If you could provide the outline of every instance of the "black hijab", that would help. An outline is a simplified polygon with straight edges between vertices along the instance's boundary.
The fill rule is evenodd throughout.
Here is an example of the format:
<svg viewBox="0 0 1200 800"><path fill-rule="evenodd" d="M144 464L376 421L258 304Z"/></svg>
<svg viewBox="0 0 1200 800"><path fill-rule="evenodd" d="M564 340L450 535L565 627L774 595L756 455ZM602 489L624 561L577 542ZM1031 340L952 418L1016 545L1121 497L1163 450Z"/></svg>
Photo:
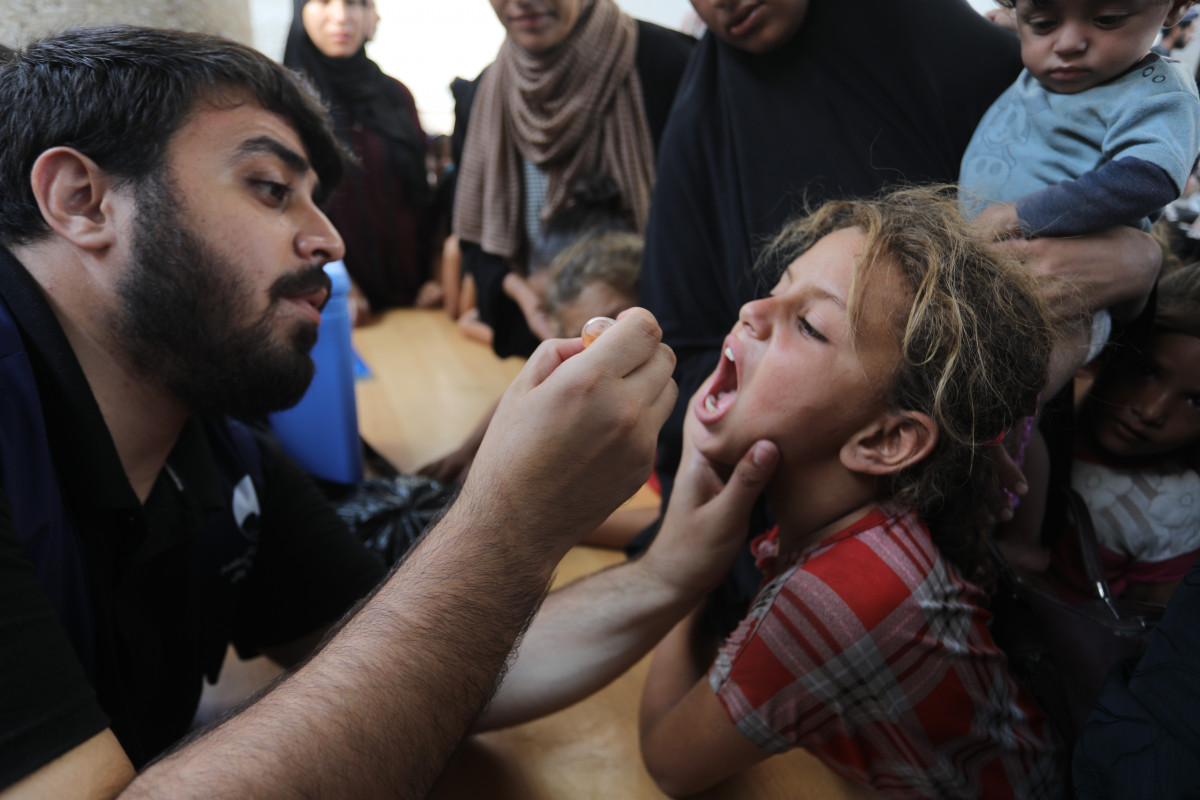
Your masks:
<svg viewBox="0 0 1200 800"><path fill-rule="evenodd" d="M422 134L412 121L406 96L394 80L385 74L366 54L365 45L352 56L345 58L331 58L322 53L307 34L302 21L302 10L307 0L294 0L294 13L286 44L283 62L285 66L303 73L312 83L326 102L330 104L339 137L348 144L347 130L356 122L380 135L384 141L389 160L403 178L415 202L423 203L428 189L425 158L426 145Z"/></svg>

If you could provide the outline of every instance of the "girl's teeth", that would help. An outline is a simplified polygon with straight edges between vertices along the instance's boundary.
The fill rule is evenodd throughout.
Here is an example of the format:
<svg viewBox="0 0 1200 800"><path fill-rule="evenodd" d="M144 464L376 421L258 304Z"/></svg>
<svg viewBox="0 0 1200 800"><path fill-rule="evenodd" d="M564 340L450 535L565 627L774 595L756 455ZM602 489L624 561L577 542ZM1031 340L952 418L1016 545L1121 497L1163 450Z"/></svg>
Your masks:
<svg viewBox="0 0 1200 800"><path fill-rule="evenodd" d="M732 350L730 347L726 347L724 351L724 355L726 359L732 362L734 358Z"/></svg>
<svg viewBox="0 0 1200 800"><path fill-rule="evenodd" d="M717 404L716 399L713 395L708 395L705 400L705 408L711 413L715 413L717 410Z"/></svg>

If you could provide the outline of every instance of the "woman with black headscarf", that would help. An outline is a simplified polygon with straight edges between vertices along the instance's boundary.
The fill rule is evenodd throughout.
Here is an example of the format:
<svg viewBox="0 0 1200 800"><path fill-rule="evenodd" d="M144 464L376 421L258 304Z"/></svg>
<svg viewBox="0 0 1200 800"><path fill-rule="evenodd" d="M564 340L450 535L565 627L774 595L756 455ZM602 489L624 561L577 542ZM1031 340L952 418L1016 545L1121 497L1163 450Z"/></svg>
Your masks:
<svg viewBox="0 0 1200 800"><path fill-rule="evenodd" d="M428 217L429 190L426 174L426 141L411 93L401 82L385 74L367 55L364 47L375 16L369 0L295 0L294 16L285 51L284 64L305 74L332 109L337 134L359 160L324 209L346 240L346 268L372 310L413 304L423 283L430 278L431 247Z"/></svg>

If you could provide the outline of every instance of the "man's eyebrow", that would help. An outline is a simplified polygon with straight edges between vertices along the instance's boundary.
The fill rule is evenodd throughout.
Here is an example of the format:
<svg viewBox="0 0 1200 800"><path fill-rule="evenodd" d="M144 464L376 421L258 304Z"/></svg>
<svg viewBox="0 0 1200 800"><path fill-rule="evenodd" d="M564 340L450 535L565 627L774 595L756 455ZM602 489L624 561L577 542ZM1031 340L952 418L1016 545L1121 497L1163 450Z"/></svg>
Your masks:
<svg viewBox="0 0 1200 800"><path fill-rule="evenodd" d="M307 173L310 169L310 165L307 159L299 153L268 136L260 136L243 141L239 146L236 152L237 157L241 158L265 153L275 156L294 172L302 174Z"/></svg>

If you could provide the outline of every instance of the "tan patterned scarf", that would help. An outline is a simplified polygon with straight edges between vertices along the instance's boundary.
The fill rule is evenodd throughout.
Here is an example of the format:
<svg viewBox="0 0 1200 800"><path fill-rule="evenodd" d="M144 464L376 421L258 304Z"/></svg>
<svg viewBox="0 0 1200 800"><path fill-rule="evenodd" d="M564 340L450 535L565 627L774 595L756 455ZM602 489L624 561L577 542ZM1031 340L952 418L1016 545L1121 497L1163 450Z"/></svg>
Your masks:
<svg viewBox="0 0 1200 800"><path fill-rule="evenodd" d="M560 210L569 200L571 185L581 176L600 171L611 175L620 189L623 205L630 211L640 231L645 229L655 171L654 152L635 66L637 24L610 0L585 0L577 25L565 41L545 53L533 55L506 38L476 93L459 173L454 214L456 232L466 241L478 242L486 252L513 259L522 244L521 170L518 155L547 171L548 183L543 220Z"/></svg>

